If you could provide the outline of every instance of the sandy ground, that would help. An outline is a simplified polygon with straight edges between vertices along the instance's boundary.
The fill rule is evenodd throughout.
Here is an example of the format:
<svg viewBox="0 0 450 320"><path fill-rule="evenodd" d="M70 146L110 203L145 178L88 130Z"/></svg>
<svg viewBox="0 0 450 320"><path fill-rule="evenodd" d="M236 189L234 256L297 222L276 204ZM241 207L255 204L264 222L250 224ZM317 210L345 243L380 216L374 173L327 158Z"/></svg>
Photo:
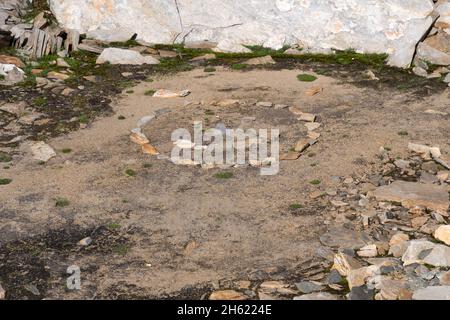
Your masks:
<svg viewBox="0 0 450 320"><path fill-rule="evenodd" d="M0 242L4 245L13 241L30 238L42 251L35 265L42 265L47 283L41 284L42 298L89 298L202 296L202 286L218 287L221 280L264 280L282 278L299 278L298 266L314 257L329 217L327 198L313 200L309 196L312 191L334 189L336 176L345 177L369 172L380 146L388 147L406 154L408 141L439 145L444 152L450 152L450 133L449 116L424 113L429 109L449 113L449 90L423 98L392 89L380 90L359 88L325 76L312 83L299 82L296 77L301 70L259 71L242 72L219 68L214 74L208 74L199 69L140 83L130 95L125 93L113 104L116 115L100 119L84 129L47 141L59 154L45 165L38 164L30 155L28 147L24 144L11 169L0 169L1 177L14 180L10 185L0 187ZM205 170L201 168L179 166L141 153L139 147L129 141L129 132L140 118L161 109L173 110L174 118L169 114L155 120L155 126L175 125L187 104L201 102L206 106L220 99L253 99L298 107L303 111L317 114L322 125L320 140L297 161L282 162L279 174L274 176L261 176L256 168L231 169L234 177L224 180L214 176L220 169ZM290 142L306 136L306 129L297 126L294 131L285 118L291 116L287 110L272 111L274 126L282 126ZM82 290L73 292L65 290L65 269L70 265L80 265L82 274ZM157 99L144 94L147 90L161 88L175 90L189 89L192 93L187 98ZM94 243L88 248L76 248L76 242L86 235L92 235ZM312 97L305 94L307 88L321 86L324 92ZM58 198L66 198L71 204L62 208L54 205ZM138 174L130 178L123 173L131 168ZM51 233L51 245L38 246L39 240L47 242ZM100 234L95 230L104 225L108 231ZM221 110L216 108L214 118L221 119ZM303 208L295 210L289 207L293 204L301 204ZM73 150L66 155L60 151L66 147ZM311 185L311 180L320 180L320 185ZM158 141L169 137L149 137ZM119 120L117 115L122 115L127 119ZM66 248L62 243L71 242Z"/></svg>

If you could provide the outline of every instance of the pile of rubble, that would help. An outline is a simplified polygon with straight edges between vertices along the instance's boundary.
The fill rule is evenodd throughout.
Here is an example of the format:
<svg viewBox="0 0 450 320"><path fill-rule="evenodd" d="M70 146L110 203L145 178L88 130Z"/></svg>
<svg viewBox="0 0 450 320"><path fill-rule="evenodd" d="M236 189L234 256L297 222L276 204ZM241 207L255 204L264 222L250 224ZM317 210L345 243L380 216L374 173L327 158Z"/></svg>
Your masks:
<svg viewBox="0 0 450 320"><path fill-rule="evenodd" d="M411 155L406 159L394 158L382 147L380 151L381 164L372 172L360 177L334 177L338 187L311 193L311 198L326 201L331 211L330 217L325 222L330 228L319 238L323 246L318 249L316 258L299 265L301 281L294 283L288 280L275 280L256 283L249 281L233 281L220 287L210 295L208 299L254 299L337 300L450 300L450 235L449 214L450 170L446 164L449 158L441 155L439 149L417 144L409 144Z"/></svg>
<svg viewBox="0 0 450 320"><path fill-rule="evenodd" d="M306 282L311 290L297 299L362 299L392 300L407 299L450 299L450 227L447 223L449 218L450 166L450 157L441 155L439 148L410 143L409 148L411 155L408 159L393 158L383 147L380 152L380 157L383 163L376 173L357 178L349 177L340 181L342 186L335 190L326 190L323 195L329 197L332 207L332 219L325 222L330 225L329 231L320 238L323 246L318 254L328 260L332 266L331 273L322 281ZM347 294L341 294L347 289Z"/></svg>

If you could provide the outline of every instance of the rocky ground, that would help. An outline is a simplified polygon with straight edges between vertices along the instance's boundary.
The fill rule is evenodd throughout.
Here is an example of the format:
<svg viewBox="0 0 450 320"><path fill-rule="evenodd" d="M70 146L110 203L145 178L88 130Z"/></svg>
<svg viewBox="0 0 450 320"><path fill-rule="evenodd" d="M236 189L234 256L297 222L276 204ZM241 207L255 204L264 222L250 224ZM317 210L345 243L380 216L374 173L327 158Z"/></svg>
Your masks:
<svg viewBox="0 0 450 320"><path fill-rule="evenodd" d="M383 56L340 52L333 56L278 52L256 47L251 54L222 54L196 49L163 46L145 47L134 42L107 44L84 40L83 50L60 53L32 61L5 47L1 59L25 71L0 84L0 299L116 299L120 298L197 299L354 299L450 299L449 166L450 162L449 89L441 78L416 76L412 71L386 68ZM192 129L193 121L201 121L206 128L280 128L280 172L273 176L260 176L261 162L243 166L201 166L193 162L173 163L168 160L172 146L169 135L176 128ZM67 267L75 265L81 268L81 290L67 289Z"/></svg>
<svg viewBox="0 0 450 320"><path fill-rule="evenodd" d="M64 82L60 85L74 90L65 98L46 87L37 88L9 87L1 92L19 97L2 103L3 130L2 203L0 281L9 299L66 298L164 298L385 299L445 297L448 289L449 247L444 244L448 211L448 170L439 163L448 153L448 89L436 81L423 79L390 69L373 72L379 80L367 78L368 66L358 63L347 65L276 59L275 65L249 66L242 71L223 61L186 62L189 71L165 74L159 67L108 67L108 71L129 85L124 89L101 77L92 84L82 77L76 85ZM268 125L281 128L282 153L295 153L298 160L282 161L280 174L263 178L256 167L212 169L174 164L164 159L171 129L188 126L194 120L201 120L213 127L220 123L233 127L243 119L256 127ZM141 129L161 153L158 157L145 154L128 136L139 120L154 113L157 117ZM82 290L73 292L65 288L68 265L81 266ZM407 151L410 142L439 146L443 155L433 160L429 150L419 154ZM151 96L156 89L191 90L187 97L164 99ZM94 99L77 110L70 99L90 97ZM53 130L65 119L75 125L67 130L79 129L72 132ZM80 121L81 113L96 110L100 118ZM19 119L36 112L43 114L29 125ZM312 82L300 82L296 76L307 73L318 78ZM36 107L32 100L45 95L50 103ZM298 153L294 150L298 142L306 140L310 147ZM315 115L314 123L297 120L302 115ZM57 126L41 126L33 123L45 118ZM37 150L33 141L44 139L40 133L49 133ZM309 131L307 125L320 123L320 128ZM95 99L104 99L104 109L100 108Z"/></svg>

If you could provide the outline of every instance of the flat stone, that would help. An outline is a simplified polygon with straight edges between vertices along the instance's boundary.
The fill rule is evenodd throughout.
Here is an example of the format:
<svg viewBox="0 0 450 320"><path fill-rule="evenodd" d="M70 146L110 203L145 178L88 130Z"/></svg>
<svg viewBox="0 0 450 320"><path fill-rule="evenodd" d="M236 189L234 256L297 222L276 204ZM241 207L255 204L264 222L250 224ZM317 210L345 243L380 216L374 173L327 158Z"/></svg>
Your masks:
<svg viewBox="0 0 450 320"><path fill-rule="evenodd" d="M189 95L191 91L187 90L177 91L173 91L165 89L159 89L161 90L157 90L153 95L153 97L158 98L170 98L185 97Z"/></svg>
<svg viewBox="0 0 450 320"><path fill-rule="evenodd" d="M335 248L346 248L357 249L361 248L370 243L370 238L366 233L358 231L351 230L342 226L333 227L327 232L320 237L320 240L323 245Z"/></svg>
<svg viewBox="0 0 450 320"><path fill-rule="evenodd" d="M224 290L220 291L216 291L211 294L209 298L209 300L226 300L230 301L239 300L245 300L249 298L245 296L245 295L241 293L234 290Z"/></svg>
<svg viewBox="0 0 450 320"><path fill-rule="evenodd" d="M364 286L354 287L352 288L348 296L348 299L351 300L362 301L373 300L375 295L375 291L373 289L369 289L367 286L363 285Z"/></svg>
<svg viewBox="0 0 450 320"><path fill-rule="evenodd" d="M316 122L312 123L306 123L305 125L308 131L313 131L321 127L321 123L317 123Z"/></svg>
<svg viewBox="0 0 450 320"><path fill-rule="evenodd" d="M327 274L326 283L329 284L337 284L341 283L343 279L339 272L335 269L332 269L328 275Z"/></svg>
<svg viewBox="0 0 450 320"><path fill-rule="evenodd" d="M253 58L248 60L244 62L245 64L250 65L261 65L272 64L276 64L276 63L273 58L270 55L266 55L268 56Z"/></svg>
<svg viewBox="0 0 450 320"><path fill-rule="evenodd" d="M3 64L12 64L19 68L25 68L25 64L17 57L5 55L0 55L0 63Z"/></svg>
<svg viewBox="0 0 450 320"><path fill-rule="evenodd" d="M306 150L310 145L309 140L307 139L302 139L298 141L297 142L295 147L295 151L298 152L302 152Z"/></svg>
<svg viewBox="0 0 450 320"><path fill-rule="evenodd" d="M308 113L302 113L298 119L298 120L308 122L315 122L316 118L316 115Z"/></svg>
<svg viewBox="0 0 450 320"><path fill-rule="evenodd" d="M159 55L163 58L174 58L178 56L179 54L177 52L168 50L158 50Z"/></svg>
<svg viewBox="0 0 450 320"><path fill-rule="evenodd" d="M442 226L441 226L435 231L434 236L437 239L445 243L445 244L450 246L450 225L444 225Z"/></svg>
<svg viewBox="0 0 450 320"><path fill-rule="evenodd" d="M48 73L47 76L48 79L61 80L65 80L69 79L70 76L69 75L54 71L52 71Z"/></svg>
<svg viewBox="0 0 450 320"><path fill-rule="evenodd" d="M371 258L372 257L376 257L378 254L377 246L375 244L371 244L363 247L358 251L357 250L357 255L361 257Z"/></svg>
<svg viewBox="0 0 450 320"><path fill-rule="evenodd" d="M426 240L413 240L409 242L407 249L402 257L402 260L405 266L410 265L415 263L422 264L426 264L431 265L437 267L450 267L450 247L444 245L436 244Z"/></svg>
<svg viewBox="0 0 450 320"><path fill-rule="evenodd" d="M324 289L324 287L321 283L310 281L303 281L301 282L296 284L297 289L302 293L307 294L314 292L320 291Z"/></svg>
<svg viewBox="0 0 450 320"><path fill-rule="evenodd" d="M190 60L190 61L194 62L199 61L205 61L212 60L216 59L216 55L211 53L209 54L207 54L200 56L195 57Z"/></svg>
<svg viewBox="0 0 450 320"><path fill-rule="evenodd" d="M401 181L396 181L389 185L377 188L373 193L378 201L388 201L401 203L404 207L409 208L416 206L424 206L431 210L441 211L446 212L448 209L450 204L448 192L445 186L432 185Z"/></svg>
<svg viewBox="0 0 450 320"><path fill-rule="evenodd" d="M296 297L295 296L293 300L298 300L302 301L307 300L307 301L312 300L312 301L319 300L340 300L339 296L335 295L325 292L320 292L316 293L313 293L307 294L300 296Z"/></svg>
<svg viewBox="0 0 450 320"><path fill-rule="evenodd" d="M299 159L299 158L301 155L301 153L299 152L294 152L290 151L290 152L285 153L280 156L280 160L285 161L293 161Z"/></svg>
<svg viewBox="0 0 450 320"><path fill-rule="evenodd" d="M265 107L269 108L273 106L273 103L271 102L259 102L255 105L258 107Z"/></svg>
<svg viewBox="0 0 450 320"><path fill-rule="evenodd" d="M416 290L413 295L413 300L450 300L450 286L432 286L417 290Z"/></svg>

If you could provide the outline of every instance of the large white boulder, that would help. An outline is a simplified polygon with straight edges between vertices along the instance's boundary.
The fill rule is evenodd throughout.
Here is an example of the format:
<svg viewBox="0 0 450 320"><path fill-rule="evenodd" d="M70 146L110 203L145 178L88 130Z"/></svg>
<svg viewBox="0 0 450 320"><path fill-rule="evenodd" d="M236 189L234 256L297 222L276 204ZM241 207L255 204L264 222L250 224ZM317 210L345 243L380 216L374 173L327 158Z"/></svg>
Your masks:
<svg viewBox="0 0 450 320"><path fill-rule="evenodd" d="M386 53L390 55L389 64L405 68L410 65L417 44L432 24L433 0L324 0L320 1L304 0L211 0L205 1L191 0L49 0L51 8L58 20L64 27L78 30L114 42L116 34L122 41L124 34L137 34L137 39L144 43L171 43L207 41L217 43L216 50L237 52L248 50L242 45L260 45L278 50L285 45L300 44L314 52L323 52L330 49L354 49L360 52L375 53Z"/></svg>
<svg viewBox="0 0 450 320"><path fill-rule="evenodd" d="M153 64L159 64L159 60L151 56L143 56L138 52L131 50L116 48L105 48L97 59L96 63L99 64L107 63L114 64L132 65Z"/></svg>

